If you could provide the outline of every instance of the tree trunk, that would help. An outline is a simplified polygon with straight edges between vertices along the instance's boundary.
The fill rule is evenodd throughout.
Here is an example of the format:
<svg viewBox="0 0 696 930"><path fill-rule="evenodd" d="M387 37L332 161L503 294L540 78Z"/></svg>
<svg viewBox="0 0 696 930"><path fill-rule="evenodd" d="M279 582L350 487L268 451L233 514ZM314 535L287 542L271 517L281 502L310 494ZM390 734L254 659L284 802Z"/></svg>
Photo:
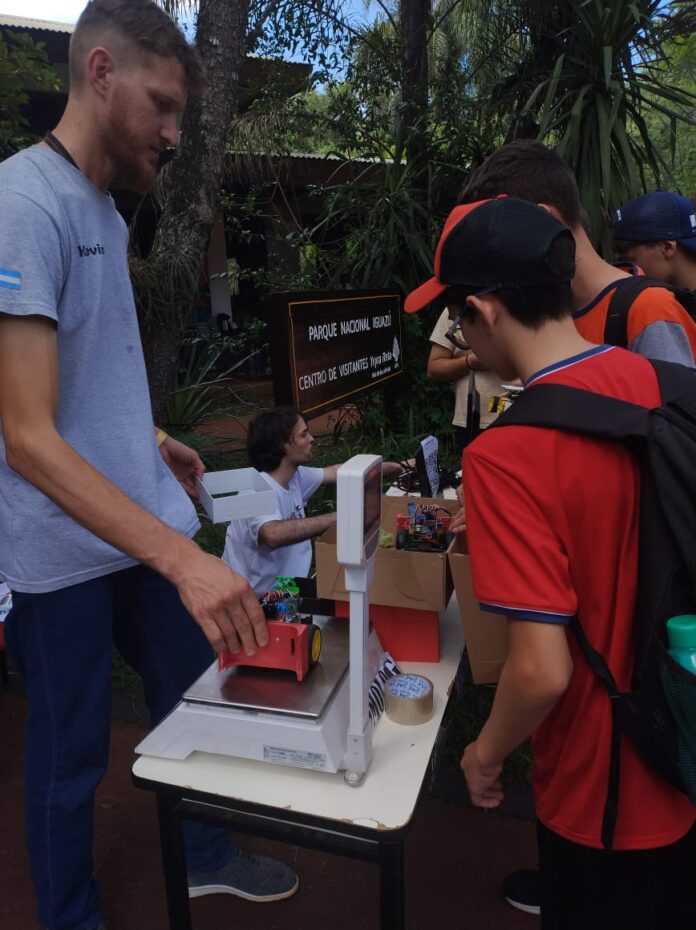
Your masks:
<svg viewBox="0 0 696 930"><path fill-rule="evenodd" d="M184 115L177 154L167 169L163 194L163 210L150 254L146 262L149 289L156 288L156 295L150 294L158 310L145 312L141 302L141 326L155 421L162 417L181 338L195 293L216 212L217 200L223 184L225 147L230 123L237 106L239 74L245 48L250 0L200 0L196 42L207 71L207 87L203 98L190 98Z"/></svg>
<svg viewBox="0 0 696 930"><path fill-rule="evenodd" d="M401 0L400 9L403 54L402 79L402 100L400 134L404 140L408 162L413 169L413 177L424 177L428 161L428 151L426 127L426 117L428 105L428 33L431 16L431 0Z"/></svg>

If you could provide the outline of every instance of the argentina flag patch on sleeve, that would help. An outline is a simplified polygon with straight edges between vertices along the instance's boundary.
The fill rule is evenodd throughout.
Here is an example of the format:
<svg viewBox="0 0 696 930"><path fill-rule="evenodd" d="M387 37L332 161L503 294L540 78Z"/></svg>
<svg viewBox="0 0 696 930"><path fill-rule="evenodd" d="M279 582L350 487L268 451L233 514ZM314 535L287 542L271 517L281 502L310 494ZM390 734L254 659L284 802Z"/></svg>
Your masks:
<svg viewBox="0 0 696 930"><path fill-rule="evenodd" d="M12 290L21 290L22 275L18 271L6 269L0 267L0 287Z"/></svg>

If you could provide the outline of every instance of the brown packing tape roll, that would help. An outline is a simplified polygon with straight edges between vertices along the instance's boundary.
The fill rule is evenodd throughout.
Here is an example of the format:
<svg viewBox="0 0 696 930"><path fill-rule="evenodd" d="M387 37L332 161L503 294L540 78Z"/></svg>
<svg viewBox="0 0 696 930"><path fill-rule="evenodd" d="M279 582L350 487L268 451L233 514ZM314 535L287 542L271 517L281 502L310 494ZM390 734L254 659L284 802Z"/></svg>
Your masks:
<svg viewBox="0 0 696 930"><path fill-rule="evenodd" d="M431 681L423 676L412 674L402 674L388 680L385 685L385 710L387 715L393 722L404 725L417 725L427 722L433 714L433 697L434 689Z"/></svg>

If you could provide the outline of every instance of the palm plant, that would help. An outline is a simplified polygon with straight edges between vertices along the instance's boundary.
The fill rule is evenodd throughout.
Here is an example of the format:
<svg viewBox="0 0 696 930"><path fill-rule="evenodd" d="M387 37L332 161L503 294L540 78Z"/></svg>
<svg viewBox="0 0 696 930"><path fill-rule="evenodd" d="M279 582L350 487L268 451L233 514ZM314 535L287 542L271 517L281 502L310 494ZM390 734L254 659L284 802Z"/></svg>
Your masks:
<svg viewBox="0 0 696 930"><path fill-rule="evenodd" d="M476 103L484 130L479 137L485 153L513 138L538 138L554 146L574 169L598 246L607 245L607 215L617 204L666 179L672 184L670 153L675 149L679 123L693 125L696 98L684 84L675 87L669 76L669 51L678 46L665 40L691 35L696 25L695 4L684 2L667 4L662 0L501 0L494 5L475 0L441 0L435 3L430 57L433 104L438 105L438 88L451 84L456 62L468 81L466 92ZM651 131L658 120L667 129L658 135Z"/></svg>
<svg viewBox="0 0 696 930"><path fill-rule="evenodd" d="M645 114L652 110L668 116L674 133L678 119L693 122L694 95L669 85L664 74L665 35L683 33L694 26L694 10L684 5L666 11L661 0L569 0L554 5L551 16L542 0L530 0L530 22L537 32L529 41L529 57L524 61L526 85L534 84L520 117L536 114L538 138L551 142L575 170L582 200L588 212L597 245L608 247L607 214L614 208L647 187L646 167L658 183L668 167L664 152L656 144L649 131ZM549 55L555 55L555 63L549 71Z"/></svg>
<svg viewBox="0 0 696 930"><path fill-rule="evenodd" d="M186 366L177 372L174 388L167 395L164 421L168 427L174 427L181 430L191 430L202 422L213 413L217 406L218 394L217 389L230 372L218 372L217 367L223 350L221 346L212 345L200 340L192 340L184 347L188 349L188 358Z"/></svg>

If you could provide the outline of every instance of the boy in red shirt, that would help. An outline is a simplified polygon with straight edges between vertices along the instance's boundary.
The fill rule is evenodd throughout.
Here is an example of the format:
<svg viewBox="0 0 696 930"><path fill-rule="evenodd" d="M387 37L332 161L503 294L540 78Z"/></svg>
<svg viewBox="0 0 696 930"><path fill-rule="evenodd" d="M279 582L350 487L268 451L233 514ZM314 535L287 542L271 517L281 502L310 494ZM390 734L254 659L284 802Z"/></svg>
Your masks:
<svg viewBox="0 0 696 930"><path fill-rule="evenodd" d="M610 712L608 695L587 665L566 624L577 615L590 642L606 659L621 689L630 685L633 661L632 634L637 579L639 469L629 450L616 443L538 427L511 426L482 434L463 454L467 528L475 592L483 608L509 617L509 651L490 715L476 741L468 746L461 761L473 804L487 808L498 807L503 796L500 777L504 758L531 734L535 767L534 784L539 823L542 929L546 930L659 929L692 923L691 876L696 858L695 812L687 798L646 767L626 740L622 746L618 815L612 853L603 850L600 835L609 768ZM505 198L457 206L448 217L435 257L435 276L407 297L404 309L413 313L441 295L460 324L462 335L482 362L505 380L521 377L528 390L541 381L564 383L653 408L661 400L655 372L645 359L621 349L587 342L573 324L570 281L575 271L573 235L547 211L522 200Z"/></svg>
<svg viewBox="0 0 696 930"><path fill-rule="evenodd" d="M572 281L572 308L575 325L582 336L592 342L602 344L610 301L619 280L629 275L604 261L595 250L585 230L576 179L572 171L559 155L539 142L520 140L501 147L484 161L472 174L458 196L461 204L506 194L542 205L571 230L576 242L576 271ZM657 287L641 292L632 303L627 320L627 347L632 351L645 356L695 367L696 351L696 323L670 291Z"/></svg>

